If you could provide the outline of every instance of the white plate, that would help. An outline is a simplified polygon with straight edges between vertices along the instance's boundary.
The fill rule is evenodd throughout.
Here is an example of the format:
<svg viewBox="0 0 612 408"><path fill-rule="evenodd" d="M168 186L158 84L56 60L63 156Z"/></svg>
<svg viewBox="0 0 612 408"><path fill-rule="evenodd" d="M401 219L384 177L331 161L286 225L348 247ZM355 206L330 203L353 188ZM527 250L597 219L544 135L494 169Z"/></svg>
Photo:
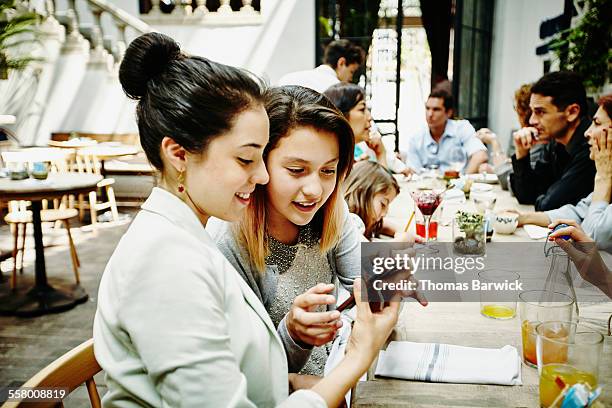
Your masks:
<svg viewBox="0 0 612 408"><path fill-rule="evenodd" d="M483 192L487 192L492 191L493 187L489 184L481 183L473 183L471 187L470 192L474 192L478 193Z"/></svg>
<svg viewBox="0 0 612 408"><path fill-rule="evenodd" d="M469 174L468 177L476 182L491 184L495 184L499 182L498 178L496 174L484 173L481 173L477 174Z"/></svg>

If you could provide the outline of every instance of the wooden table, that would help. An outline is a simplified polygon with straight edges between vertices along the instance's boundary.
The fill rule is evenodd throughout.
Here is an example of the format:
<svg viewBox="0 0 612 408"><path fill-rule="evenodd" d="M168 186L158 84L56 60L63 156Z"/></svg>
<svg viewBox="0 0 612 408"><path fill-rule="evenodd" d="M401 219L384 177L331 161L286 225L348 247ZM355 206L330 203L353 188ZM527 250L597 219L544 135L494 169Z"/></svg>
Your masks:
<svg viewBox="0 0 612 408"><path fill-rule="evenodd" d="M8 179L0 179L0 199L8 201L13 200L31 200L31 207L34 231L34 236L36 256L35 267L35 286L26 292L15 292L0 299L0 313L21 316L34 316L67 310L86 300L88 296L80 286L58 289L49 285L47 280L40 213L43 199L58 198L66 194L86 194L97 189L97 183L102 180L102 176L91 174L67 173L52 174L45 180L28 179L16 181Z"/></svg>
<svg viewBox="0 0 612 408"><path fill-rule="evenodd" d="M25 148L2 152L2 158L5 163L23 163L44 162L48 162L58 160L63 160L70 156L73 153L68 150L50 147L33 147L29 148Z"/></svg>
<svg viewBox="0 0 612 408"><path fill-rule="evenodd" d="M353 393L353 407L451 407L456 408L489 407L539 407L539 391L537 369L522 365L522 386L507 386L437 383L376 378L373 374L376 361L368 376L368 381L358 383ZM505 345L513 345L520 351L521 344L519 319L501 320L490 319L480 315L480 303L432 302L426 308L410 301L404 305L392 340L440 343L477 347L499 348ZM401 193L391 205L388 218L403 228L415 205L409 192L417 188L417 183L400 180ZM612 406L612 338L605 335L600 381L604 386L604 406ZM581 318L588 318L597 324L593 328L605 334L608 317L612 314L612 302L593 305L580 304ZM440 241L451 241L451 227L448 223L458 208L474 211L474 203L469 201L464 204L444 204L438 235ZM499 185L493 185L493 191L498 196L495 209L514 208L525 211L534 209L530 206L522 206L506 191L502 191ZM493 242L522 242L531 240L520 227L513 235L493 235Z"/></svg>
<svg viewBox="0 0 612 408"><path fill-rule="evenodd" d="M96 156L100 162L100 174L106 178L105 160L126 156L132 156L138 154L139 150L135 147L126 145L116 144L112 143L101 143L94 146L82 148L77 150L77 154Z"/></svg>
<svg viewBox="0 0 612 408"><path fill-rule="evenodd" d="M539 407L539 393L537 369L522 365L522 386L510 386L436 383L375 378L371 374L368 381L358 383L353 394L353 407L452 407L456 408L489 407ZM499 348L505 345L514 345L519 351L521 346L519 319L501 320L493 320L480 315L478 303L452 303L436 302L423 307L415 303L409 303L404 306L393 340L440 343L477 347ZM612 404L612 337L605 336L604 350L601 363L600 382L604 384L604 404ZM590 317L603 323L612 312L612 303L594 305L581 305L581 316Z"/></svg>
<svg viewBox="0 0 612 408"><path fill-rule="evenodd" d="M85 139L68 139L70 140L63 141L49 140L47 144L51 147L54 147L68 149L78 149L95 146L97 143L97 141L90 139L89 140Z"/></svg>

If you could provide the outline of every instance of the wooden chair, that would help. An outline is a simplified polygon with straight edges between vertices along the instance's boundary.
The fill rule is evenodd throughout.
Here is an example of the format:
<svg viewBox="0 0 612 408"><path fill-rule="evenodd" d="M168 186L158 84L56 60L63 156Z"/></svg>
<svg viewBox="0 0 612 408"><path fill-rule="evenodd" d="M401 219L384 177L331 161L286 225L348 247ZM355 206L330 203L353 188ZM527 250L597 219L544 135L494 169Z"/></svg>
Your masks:
<svg viewBox="0 0 612 408"><path fill-rule="evenodd" d="M13 267L11 283L11 289L17 288L17 270L22 270L23 266L23 257L25 248L25 244L27 224L32 222L32 212L28 210L10 211L4 218L5 222L13 228ZM59 209L49 209L41 211L41 222L61 222L64 226L68 235L70 251L76 283L80 284L80 276L79 272L80 262L71 233L69 219L79 216L77 209L61 208ZM19 245L19 238L21 234L21 248ZM21 257L18 256L21 251ZM21 260L19 263L18 258Z"/></svg>
<svg viewBox="0 0 612 408"><path fill-rule="evenodd" d="M89 207L91 218L91 222L94 229L97 223L97 212L106 209L110 209L113 221L118 221L119 217L113 187L115 180L111 178L105 178L97 184L99 189L104 189L105 196L107 197L107 201L98 202L98 194L94 191L89 193L89 202L87 206L83 201L82 196L79 199L79 216L82 221L85 207ZM76 158L76 166L78 171L82 173L100 174L101 166L97 156L77 151Z"/></svg>
<svg viewBox="0 0 612 408"><path fill-rule="evenodd" d="M68 394L85 382L92 408L97 408L101 407L101 400L93 377L102 370L95 358L93 344L93 339L90 339L68 352L53 362L35 375L22 386L25 387L39 387L50 388L48 387L68 388ZM63 407L63 403L59 402L49 402L43 403L41 402L31 403L19 401L17 402L6 402L1 408L12 408L32 406L41 407Z"/></svg>

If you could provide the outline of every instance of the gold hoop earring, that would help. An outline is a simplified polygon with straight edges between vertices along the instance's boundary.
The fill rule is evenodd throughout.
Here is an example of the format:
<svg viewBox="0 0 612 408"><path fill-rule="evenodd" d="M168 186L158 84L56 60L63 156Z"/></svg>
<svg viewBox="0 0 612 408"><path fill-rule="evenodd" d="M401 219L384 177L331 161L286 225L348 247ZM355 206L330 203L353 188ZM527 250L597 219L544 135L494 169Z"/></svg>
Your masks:
<svg viewBox="0 0 612 408"><path fill-rule="evenodd" d="M180 170L178 176L177 180L178 182L178 191L179 193L183 193L185 191L184 182L184 170Z"/></svg>

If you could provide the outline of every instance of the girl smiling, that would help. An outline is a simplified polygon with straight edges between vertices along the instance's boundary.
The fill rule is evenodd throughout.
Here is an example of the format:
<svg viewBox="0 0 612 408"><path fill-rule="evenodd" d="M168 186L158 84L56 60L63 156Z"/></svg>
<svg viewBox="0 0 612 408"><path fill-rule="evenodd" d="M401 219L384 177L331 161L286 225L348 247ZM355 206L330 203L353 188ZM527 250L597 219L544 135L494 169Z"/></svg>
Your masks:
<svg viewBox="0 0 612 408"><path fill-rule="evenodd" d="M349 219L349 213L340 188L353 163L353 134L350 126L341 113L323 96L312 90L297 86L270 89L265 96L265 107L270 119L270 140L264 151L264 158L270 178L268 185L256 188L243 221L232 229L228 224L211 228L220 249L262 299L285 344L291 371L299 371L312 354L303 372L313 374L321 374L327 357L326 349L318 347L330 341L341 324L338 311L323 312L324 306L335 303L335 297L328 294L334 289L336 277L349 291L353 280L360 272L360 235Z"/></svg>

